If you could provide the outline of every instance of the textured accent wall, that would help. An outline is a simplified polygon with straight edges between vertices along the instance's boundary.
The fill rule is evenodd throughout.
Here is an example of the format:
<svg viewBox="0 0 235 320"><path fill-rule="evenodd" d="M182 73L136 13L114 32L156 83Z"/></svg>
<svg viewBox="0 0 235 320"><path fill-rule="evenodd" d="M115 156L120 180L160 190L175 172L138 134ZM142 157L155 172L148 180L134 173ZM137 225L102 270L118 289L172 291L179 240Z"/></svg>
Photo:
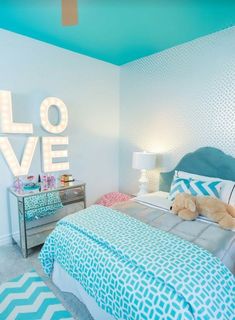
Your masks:
<svg viewBox="0 0 235 320"><path fill-rule="evenodd" d="M135 192L137 188L137 179L139 173L131 168L131 162L132 152L138 150L156 151L158 155L158 169L150 173L152 190L156 189L158 184L158 171L172 169L184 154L203 146L213 146L221 149L225 152L235 156L235 27L222 31L150 56L125 65L121 69L120 120L120 190L127 192Z"/></svg>

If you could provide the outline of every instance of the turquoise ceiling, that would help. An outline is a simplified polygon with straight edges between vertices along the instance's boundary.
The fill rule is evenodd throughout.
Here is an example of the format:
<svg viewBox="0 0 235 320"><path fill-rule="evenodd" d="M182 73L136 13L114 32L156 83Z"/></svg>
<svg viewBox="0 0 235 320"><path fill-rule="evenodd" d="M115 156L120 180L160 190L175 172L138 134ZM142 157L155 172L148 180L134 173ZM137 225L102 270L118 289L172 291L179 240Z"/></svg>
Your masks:
<svg viewBox="0 0 235 320"><path fill-rule="evenodd" d="M9 30L65 48L76 52L119 65L174 46L217 31L235 25L235 0L117 0L78 0L79 10L79 26L63 27L61 23L61 0L0 0L0 27Z"/></svg>

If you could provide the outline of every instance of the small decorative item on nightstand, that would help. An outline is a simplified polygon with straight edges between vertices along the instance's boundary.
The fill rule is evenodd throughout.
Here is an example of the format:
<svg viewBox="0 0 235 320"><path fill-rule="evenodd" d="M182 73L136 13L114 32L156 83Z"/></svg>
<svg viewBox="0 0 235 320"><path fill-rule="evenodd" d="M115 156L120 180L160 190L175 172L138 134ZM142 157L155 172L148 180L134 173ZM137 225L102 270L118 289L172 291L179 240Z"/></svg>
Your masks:
<svg viewBox="0 0 235 320"><path fill-rule="evenodd" d="M132 166L134 169L138 169L141 170L141 175L139 181L139 191L137 195L138 196L148 193L148 178L146 172L147 170L154 169L155 167L156 158L156 154L154 153L147 152L143 151L145 152L134 152L133 155L133 159Z"/></svg>
<svg viewBox="0 0 235 320"><path fill-rule="evenodd" d="M23 187L23 181L18 177L16 177L13 184L13 188L16 192L20 193L22 191Z"/></svg>

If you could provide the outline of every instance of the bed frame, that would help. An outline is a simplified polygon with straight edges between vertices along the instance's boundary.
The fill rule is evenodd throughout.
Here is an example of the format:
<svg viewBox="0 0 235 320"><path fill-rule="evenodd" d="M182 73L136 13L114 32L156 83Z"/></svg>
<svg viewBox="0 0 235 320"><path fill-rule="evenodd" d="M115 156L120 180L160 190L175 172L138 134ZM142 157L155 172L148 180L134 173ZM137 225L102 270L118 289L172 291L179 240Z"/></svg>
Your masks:
<svg viewBox="0 0 235 320"><path fill-rule="evenodd" d="M172 171L163 173L160 173L160 181L159 190L162 191L169 192L170 188L173 178L175 170L189 172L189 173L201 175L210 177L214 177L226 180L230 180L235 181L235 158L231 156L226 154L220 150L212 147L204 147L199 149L194 152L186 154Z"/></svg>

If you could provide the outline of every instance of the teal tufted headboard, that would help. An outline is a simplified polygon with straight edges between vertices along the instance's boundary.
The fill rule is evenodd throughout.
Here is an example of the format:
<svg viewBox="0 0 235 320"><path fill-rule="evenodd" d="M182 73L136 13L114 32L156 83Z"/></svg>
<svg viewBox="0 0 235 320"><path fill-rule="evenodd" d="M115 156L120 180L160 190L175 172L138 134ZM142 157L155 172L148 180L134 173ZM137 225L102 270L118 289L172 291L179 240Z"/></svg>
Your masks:
<svg viewBox="0 0 235 320"><path fill-rule="evenodd" d="M215 148L209 147L204 147L199 149L194 152L186 154L172 171L163 173L160 173L160 181L159 190L169 192L171 184L174 174L175 170L178 170L200 175L212 177L217 177L221 179L235 181L235 158L226 154L220 150Z"/></svg>

